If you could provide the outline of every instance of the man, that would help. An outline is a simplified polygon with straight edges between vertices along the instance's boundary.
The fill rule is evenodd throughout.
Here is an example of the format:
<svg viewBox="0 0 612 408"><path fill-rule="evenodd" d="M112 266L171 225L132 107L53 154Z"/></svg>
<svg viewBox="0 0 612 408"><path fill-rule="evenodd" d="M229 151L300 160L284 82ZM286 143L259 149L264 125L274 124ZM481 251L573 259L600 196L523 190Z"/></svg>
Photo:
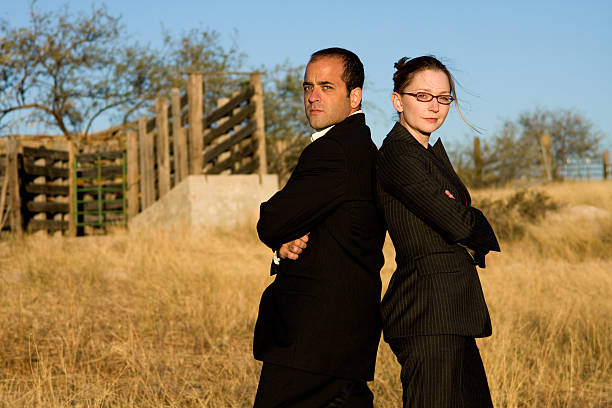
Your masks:
<svg viewBox="0 0 612 408"><path fill-rule="evenodd" d="M375 201L375 159L377 150L371 139L364 115L360 109L364 76L362 63L354 53L340 48L332 48L315 52L307 65L303 83L305 111L310 124L317 132L313 134L311 144L304 149L296 167L285 187L261 206L257 229L261 240L278 254L272 266L272 274L276 274L275 281L263 292L254 337L254 358L264 361L254 407L373 407L373 396L365 381L373 379L375 359L380 337L380 318L379 305L381 286L379 271L383 264L382 247L384 239L384 226L377 213Z"/></svg>

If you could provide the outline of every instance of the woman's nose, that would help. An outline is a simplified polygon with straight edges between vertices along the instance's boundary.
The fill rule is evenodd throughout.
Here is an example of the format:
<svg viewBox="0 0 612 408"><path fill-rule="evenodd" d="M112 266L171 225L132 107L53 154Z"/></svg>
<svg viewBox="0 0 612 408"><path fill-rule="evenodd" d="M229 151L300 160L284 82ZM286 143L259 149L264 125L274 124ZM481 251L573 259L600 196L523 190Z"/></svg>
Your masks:
<svg viewBox="0 0 612 408"><path fill-rule="evenodd" d="M439 110L439 103L436 98L433 98L429 103L429 110L433 111L434 112L438 112Z"/></svg>

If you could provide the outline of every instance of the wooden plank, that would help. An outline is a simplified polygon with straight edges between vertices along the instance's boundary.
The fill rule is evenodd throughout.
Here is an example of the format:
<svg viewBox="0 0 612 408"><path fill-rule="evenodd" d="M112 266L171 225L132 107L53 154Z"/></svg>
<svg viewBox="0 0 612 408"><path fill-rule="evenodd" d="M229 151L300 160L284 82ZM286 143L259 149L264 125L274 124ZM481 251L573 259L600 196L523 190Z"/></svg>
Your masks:
<svg viewBox="0 0 612 408"><path fill-rule="evenodd" d="M67 187L68 191L69 211L68 218L68 235L74 238L77 234L77 230L76 207L76 183L74 167L76 164L76 148L75 143L71 141L69 144L69 155L68 166L69 170L68 185Z"/></svg>
<svg viewBox="0 0 612 408"><path fill-rule="evenodd" d="M123 203L119 201L117 202L102 202L102 211L119 210L123 210ZM81 205L80 211L98 211L98 202L96 201L89 202L83 203Z"/></svg>
<svg viewBox="0 0 612 408"><path fill-rule="evenodd" d="M204 154L203 159L204 163L207 163L215 158L221 153L229 149L233 146L252 134L256 129L256 122L251 120L237 132L231 135L231 137L223 142L215 146L209 150Z"/></svg>
<svg viewBox="0 0 612 408"><path fill-rule="evenodd" d="M187 176L188 172L187 141L185 129L182 127L181 120L181 114L182 98L179 97L179 88L172 88L171 93L172 126L173 147L174 157L174 164L175 186Z"/></svg>
<svg viewBox="0 0 612 408"><path fill-rule="evenodd" d="M21 238L23 234L23 223L21 211L21 204L19 172L19 162L18 158L19 150L19 143L17 139L10 136L7 143L7 164L8 194L9 198L8 205L8 211L10 211L9 224L12 232L19 238Z"/></svg>
<svg viewBox="0 0 612 408"><path fill-rule="evenodd" d="M146 119L141 117L138 122L138 137L140 148L140 158L141 176L140 180L141 200L141 210L143 210L152 204L155 200L155 177L153 165L154 161L153 154L154 154L152 138L152 134L146 132Z"/></svg>
<svg viewBox="0 0 612 408"><path fill-rule="evenodd" d="M24 173L29 176L38 176L52 178L68 178L69 174L69 170L66 168L62 168L51 166L42 166L30 164L24 164Z"/></svg>
<svg viewBox="0 0 612 408"><path fill-rule="evenodd" d="M69 185L43 184L28 183L25 187L25 192L32 194L42 194L54 196L60 195L61 196L70 196L70 191Z"/></svg>
<svg viewBox="0 0 612 408"><path fill-rule="evenodd" d="M123 189L123 183L104 182L102 185L102 191L105 193L121 193ZM84 183L86 184L79 185L79 189L97 189L99 185L92 183ZM97 194L97 191L88 191L87 194Z"/></svg>
<svg viewBox="0 0 612 408"><path fill-rule="evenodd" d="M118 150L114 151L109 151L90 153L85 153L77 154L76 157L79 165L87 164L96 162L97 160L112 161L122 159L124 154L124 150Z"/></svg>
<svg viewBox="0 0 612 408"><path fill-rule="evenodd" d="M203 144L203 140L202 136L203 128L202 118L203 114L203 99L202 74L189 74L188 81L188 114L189 136L189 150L190 174L201 174L203 167L202 160Z"/></svg>
<svg viewBox="0 0 612 408"><path fill-rule="evenodd" d="M26 207L30 212L39 213L43 212L46 213L69 213L69 203L63 202L30 201L26 203Z"/></svg>
<svg viewBox="0 0 612 408"><path fill-rule="evenodd" d="M110 166L102 166L101 171L101 176L103 179L114 178L123 175L123 165L112 165ZM80 178L94 178L98 177L98 168L94 167L89 167L91 168L79 169L76 175Z"/></svg>
<svg viewBox="0 0 612 408"><path fill-rule="evenodd" d="M58 231L69 230L69 222L64 220L47 220L31 219L28 224L28 231L33 232L41 230L45 230L52 233Z"/></svg>
<svg viewBox="0 0 612 408"><path fill-rule="evenodd" d="M156 125L157 129L156 152L156 159L158 175L158 180L159 198L165 195L170 189L170 164L169 141L168 114L168 107L167 98L163 96L156 97Z"/></svg>
<svg viewBox="0 0 612 408"><path fill-rule="evenodd" d="M133 131L128 131L127 134L127 200L128 204L127 213L128 219L135 217L138 213L139 208L138 195L139 194L138 177L139 168L138 161L138 142L137 133Z"/></svg>
<svg viewBox="0 0 612 408"><path fill-rule="evenodd" d="M255 113L256 108L253 104L249 104L241 109L237 115L232 116L225 122L219 126L213 129L205 136L204 140L204 144L208 145L211 143L217 138L228 132L230 130L236 125L243 121Z"/></svg>
<svg viewBox="0 0 612 408"><path fill-rule="evenodd" d="M259 159L258 157L254 157L254 159L241 166L236 172L236 174L252 174L256 172L260 166L259 165Z"/></svg>
<svg viewBox="0 0 612 408"><path fill-rule="evenodd" d="M67 151L53 150L47 149L43 147L41 148L35 148L24 146L23 149L23 154L24 158L33 161L40 159L45 159L53 161L69 161L69 155Z"/></svg>
<svg viewBox="0 0 612 408"><path fill-rule="evenodd" d="M227 149L223 149L217 153L213 163L204 163L204 167L205 173L208 173L212 166L216 164L221 162L225 163L228 158L231 158L231 152L223 151ZM205 145L205 155L208 151L208 150L222 144L229 139L231 135L229 133L225 133L220 136L210 145ZM225 116L217 121L217 127L221 127L229 120L229 116ZM229 100L228 98L219 98L216 105L220 107L226 105ZM230 173L231 168L228 169L227 166L223 166L223 169L220 174Z"/></svg>
<svg viewBox="0 0 612 408"><path fill-rule="evenodd" d="M250 76L250 82L254 89L254 94L252 100L256 107L254 117L257 123L257 129L255 133L255 138L257 139L259 163L258 174L259 172L260 177L267 173L266 143L265 136L265 128L262 81L260 73L252 73Z"/></svg>
<svg viewBox="0 0 612 408"><path fill-rule="evenodd" d="M218 108L212 112L204 118L204 126L205 128L209 126L224 116L229 114L242 103L250 98L254 95L254 89L251 85L245 88L245 89L235 96L231 98L222 106Z"/></svg>
<svg viewBox="0 0 612 408"><path fill-rule="evenodd" d="M224 171L232 168L233 164L238 161L242 161L246 157L253 155L253 153L257 151L255 143L247 146L247 147L227 158L218 162L207 171L207 174L219 174ZM246 167L248 165L242 165L236 169L238 171ZM253 172L257 169L255 168L251 171Z"/></svg>

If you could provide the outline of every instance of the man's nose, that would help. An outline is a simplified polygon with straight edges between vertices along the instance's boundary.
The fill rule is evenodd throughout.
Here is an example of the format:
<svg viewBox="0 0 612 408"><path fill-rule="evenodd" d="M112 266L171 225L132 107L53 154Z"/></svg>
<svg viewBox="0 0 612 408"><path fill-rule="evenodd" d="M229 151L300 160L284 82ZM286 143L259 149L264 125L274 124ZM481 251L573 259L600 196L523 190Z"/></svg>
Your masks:
<svg viewBox="0 0 612 408"><path fill-rule="evenodd" d="M315 102L319 100L320 98L319 92L317 89L313 89L310 93L308 97L308 101L311 102Z"/></svg>

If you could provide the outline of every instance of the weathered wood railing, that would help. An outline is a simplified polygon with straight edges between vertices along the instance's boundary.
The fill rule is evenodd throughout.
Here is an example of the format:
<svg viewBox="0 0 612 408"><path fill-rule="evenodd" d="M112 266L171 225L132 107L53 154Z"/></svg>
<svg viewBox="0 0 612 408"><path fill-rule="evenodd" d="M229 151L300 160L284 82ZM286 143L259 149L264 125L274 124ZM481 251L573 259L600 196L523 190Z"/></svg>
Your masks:
<svg viewBox="0 0 612 408"><path fill-rule="evenodd" d="M106 179L105 184L122 183L125 187L124 196L115 199L126 203L126 217L133 217L162 197L173 187L190 174L239 174L256 173L262 175L266 173L266 155L263 106L263 93L260 73L251 73L249 82L230 97L219 100L216 109L211 112L203 112L203 91L202 74L189 74L187 91L181 96L179 89L172 89L169 96L161 95L155 101L155 117L141 117L138 121L91 135L80 144L88 153L77 154L75 144L69 144L69 152L13 145L7 167L14 176L9 178L8 190L17 194L7 194L9 208L22 208L24 218L12 217L10 223L12 230L18 225L26 226L27 230L67 231L71 234L76 233L76 223L85 223L84 218L77 220L78 210L72 205L79 200L73 178L72 164L89 154L93 157L99 152L92 152L92 146L98 147L103 143L91 141L107 140L124 149L126 166L122 179ZM94 204L81 203L86 207ZM105 207L116 205L107 203Z"/></svg>

